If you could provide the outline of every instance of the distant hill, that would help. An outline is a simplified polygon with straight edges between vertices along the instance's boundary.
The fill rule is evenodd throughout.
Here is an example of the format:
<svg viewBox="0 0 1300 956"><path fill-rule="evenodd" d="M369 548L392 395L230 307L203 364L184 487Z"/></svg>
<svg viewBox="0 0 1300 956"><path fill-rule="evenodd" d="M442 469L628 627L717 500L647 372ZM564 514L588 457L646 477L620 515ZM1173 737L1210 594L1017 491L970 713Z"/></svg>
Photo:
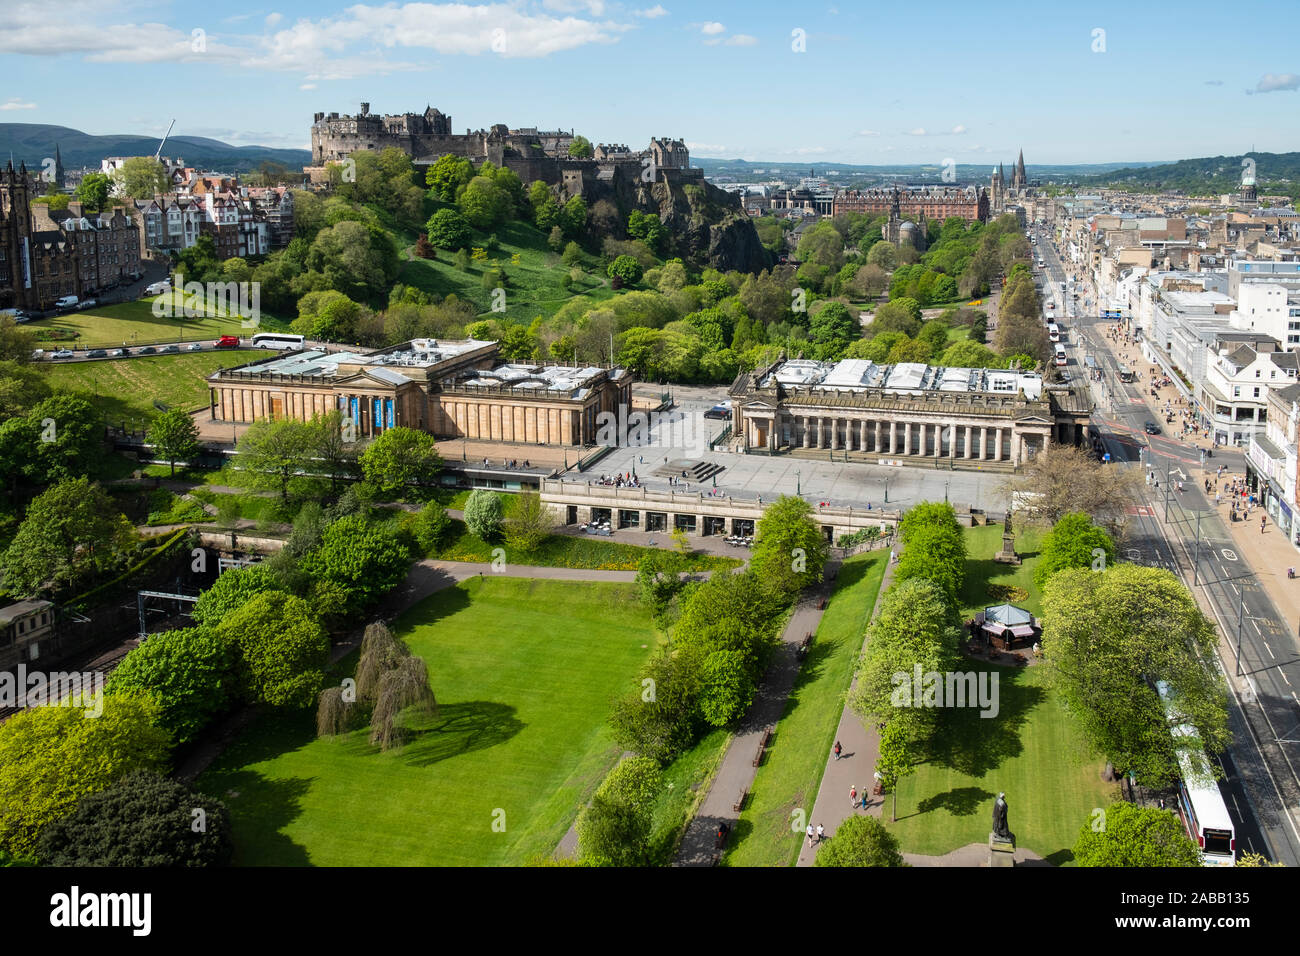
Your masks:
<svg viewBox="0 0 1300 956"><path fill-rule="evenodd" d="M0 123L0 162L7 162L11 153L15 164L22 160L30 167L40 168L44 159L53 155L57 143L64 168L98 167L102 159L112 156L152 155L158 148L160 138L127 134L93 135L66 127L41 124ZM167 139L163 155L183 158L188 165L224 172L250 172L266 161L276 162L296 170L310 162L310 151L256 146L237 147L211 138L173 135Z"/></svg>
<svg viewBox="0 0 1300 956"><path fill-rule="evenodd" d="M941 181L943 166L935 164L862 165L822 160L811 162L725 160L712 158L692 157L691 164L703 168L708 176L729 175L741 180L753 177L764 179L806 177L813 173L816 177L895 179L912 182ZM1087 164L1026 164L1030 180L1066 180L1157 164L1130 161L1125 163ZM964 182L987 179L995 162L984 161L976 164L958 163L955 168L957 181ZM1015 160L1003 160L1009 177Z"/></svg>
<svg viewBox="0 0 1300 956"><path fill-rule="evenodd" d="M1222 156L1181 160L1173 163L1139 168L1126 167L1081 179L1083 185L1104 185L1137 189L1175 189L1191 194L1219 194L1233 192L1240 188L1244 159L1254 160L1257 190L1262 194L1270 192L1295 196L1300 185L1300 152L1278 153L1253 152L1242 156Z"/></svg>

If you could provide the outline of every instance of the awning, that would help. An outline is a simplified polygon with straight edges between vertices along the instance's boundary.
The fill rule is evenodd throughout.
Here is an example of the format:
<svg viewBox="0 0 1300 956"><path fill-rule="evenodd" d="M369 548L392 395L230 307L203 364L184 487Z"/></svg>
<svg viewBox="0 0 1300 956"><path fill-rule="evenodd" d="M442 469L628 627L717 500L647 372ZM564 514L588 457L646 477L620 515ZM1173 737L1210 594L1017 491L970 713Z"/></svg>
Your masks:
<svg viewBox="0 0 1300 956"><path fill-rule="evenodd" d="M1007 630L1003 625L995 623L987 623L981 626L983 631L993 636L1000 637Z"/></svg>
<svg viewBox="0 0 1300 956"><path fill-rule="evenodd" d="M1031 626L1023 625L1011 627L1011 632L1014 637L1021 637L1021 638L1033 636L1034 630Z"/></svg>

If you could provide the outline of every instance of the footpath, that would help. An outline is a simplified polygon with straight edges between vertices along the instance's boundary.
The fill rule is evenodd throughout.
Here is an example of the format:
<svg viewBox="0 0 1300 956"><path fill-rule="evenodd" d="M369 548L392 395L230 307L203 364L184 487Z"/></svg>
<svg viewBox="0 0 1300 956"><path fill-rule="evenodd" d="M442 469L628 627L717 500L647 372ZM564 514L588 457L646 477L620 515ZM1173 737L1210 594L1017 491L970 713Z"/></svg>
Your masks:
<svg viewBox="0 0 1300 956"><path fill-rule="evenodd" d="M738 819L737 798L742 792L748 794L757 771L756 752L768 728L775 725L783 713L801 663L798 648L807 634L816 632L841 564L836 558L827 561L825 577L821 585L803 594L783 632L774 659L756 693L755 700L730 741L716 774L685 833L674 866L711 866L717 857L716 833L724 822L732 832Z"/></svg>

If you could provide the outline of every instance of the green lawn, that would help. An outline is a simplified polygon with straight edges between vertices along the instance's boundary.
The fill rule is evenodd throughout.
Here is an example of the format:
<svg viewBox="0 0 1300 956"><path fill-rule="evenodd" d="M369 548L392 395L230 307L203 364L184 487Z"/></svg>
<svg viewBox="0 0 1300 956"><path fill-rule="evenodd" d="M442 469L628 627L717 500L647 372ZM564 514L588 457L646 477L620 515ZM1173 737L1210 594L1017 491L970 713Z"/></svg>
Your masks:
<svg viewBox="0 0 1300 956"><path fill-rule="evenodd" d="M538 314L551 314L575 295L585 294L599 300L615 295L604 275L588 271L566 291L560 283L569 270L561 264L560 255L550 250L544 235L530 225L512 221L494 229L500 247L487 252L488 261L472 261L468 271L462 271L453 264L454 253L439 249L436 259L428 260L411 257L403 262L398 282L441 296L455 293L458 298L474 302L481 317L518 320L528 324ZM482 275L494 263L505 271L505 312L492 312L491 290L482 287ZM486 248L486 236L477 233L472 245ZM521 257L518 266L511 263L514 253Z"/></svg>
<svg viewBox="0 0 1300 956"><path fill-rule="evenodd" d="M658 638L632 586L511 579L472 580L434 595L399 619L398 631L427 663L441 714L412 722L415 738L385 755L368 745L363 729L335 739L314 740L312 715L266 716L245 733L199 781L200 788L225 800L233 813L237 865L519 865L538 855L549 856L574 820L578 807L618 758L605 724L611 700L634 684L635 674Z"/></svg>
<svg viewBox="0 0 1300 956"><path fill-rule="evenodd" d="M50 332L79 333L76 345L83 348L107 348L168 342L203 340L212 341L222 334L249 336L253 330L242 326L242 320L239 315L171 318L153 316L153 298L110 305L30 323L26 328L36 333L38 338L64 338L68 336L48 336ZM288 328L282 321L262 312L258 329L269 330Z"/></svg>
<svg viewBox="0 0 1300 956"><path fill-rule="evenodd" d="M51 386L81 394L112 424L127 423L128 427L143 428L159 414L154 402L189 410L208 405L209 391L205 378L217 369L245 364L252 360L247 352L211 351L208 352L60 364L45 367Z"/></svg>
<svg viewBox="0 0 1300 956"><path fill-rule="evenodd" d="M663 771L663 788L655 804L651 842L657 865L671 865L680 837L710 785L732 736L726 729L714 729L689 750L684 753Z"/></svg>
<svg viewBox="0 0 1300 956"><path fill-rule="evenodd" d="M469 532L462 521L453 520L451 541L430 557L442 560L473 562L489 562L493 560L493 548L505 548L507 562L530 566L547 566L609 570L636 570L640 559L647 554L661 549L626 544L586 535L549 535L537 551L530 553L517 552L507 544L489 544ZM688 556L684 570L711 571L738 567L742 562L737 559L700 553Z"/></svg>
<svg viewBox="0 0 1300 956"><path fill-rule="evenodd" d="M1012 827L1019 844L1058 864L1070 861L1072 844L1094 808L1107 806L1114 799L1113 786L1099 779L1104 760L1090 752L1056 694L1048 685L1044 666L1000 667L965 658L964 668L998 675L998 716L983 719L976 708L954 709L936 736L930 759L901 781L898 791L898 824L892 824L905 852L939 855L973 842L987 842L990 809L999 791L1007 792ZM993 563L992 557L1001 547L1002 526L967 529L968 566L961 598L964 618L987 606L1008 601L1039 614L1042 597L1031 578L1043 532L1034 528L1017 532L1015 547L1024 560L1019 567Z"/></svg>
<svg viewBox="0 0 1300 956"><path fill-rule="evenodd" d="M791 866L797 860L801 838L791 830L791 814L797 807L811 813L842 711L857 659L885 569L888 551L877 551L852 557L841 567L835 589L790 696L765 759L758 772L723 863L730 866Z"/></svg>

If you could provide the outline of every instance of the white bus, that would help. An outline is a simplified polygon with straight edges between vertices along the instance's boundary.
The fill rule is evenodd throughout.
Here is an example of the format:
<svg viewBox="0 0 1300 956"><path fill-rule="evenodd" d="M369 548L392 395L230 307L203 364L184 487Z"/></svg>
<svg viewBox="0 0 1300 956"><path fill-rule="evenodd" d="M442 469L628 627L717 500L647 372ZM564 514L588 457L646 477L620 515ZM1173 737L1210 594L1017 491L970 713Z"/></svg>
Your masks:
<svg viewBox="0 0 1300 956"><path fill-rule="evenodd" d="M1186 739L1199 737L1193 725L1184 722L1173 726L1170 731L1175 743L1180 770L1177 811L1190 837L1200 848L1203 866L1235 866L1235 831L1228 811L1204 750L1179 747ZM1182 719L1173 708L1167 683L1159 680L1157 688L1170 722Z"/></svg>
<svg viewBox="0 0 1300 956"><path fill-rule="evenodd" d="M257 333L252 337L251 344L254 348L285 350L303 349L305 341L305 336L286 333Z"/></svg>
<svg viewBox="0 0 1300 956"><path fill-rule="evenodd" d="M1049 341L1053 343L1059 343L1061 340L1061 333L1058 323L1052 322L1047 325Z"/></svg>

